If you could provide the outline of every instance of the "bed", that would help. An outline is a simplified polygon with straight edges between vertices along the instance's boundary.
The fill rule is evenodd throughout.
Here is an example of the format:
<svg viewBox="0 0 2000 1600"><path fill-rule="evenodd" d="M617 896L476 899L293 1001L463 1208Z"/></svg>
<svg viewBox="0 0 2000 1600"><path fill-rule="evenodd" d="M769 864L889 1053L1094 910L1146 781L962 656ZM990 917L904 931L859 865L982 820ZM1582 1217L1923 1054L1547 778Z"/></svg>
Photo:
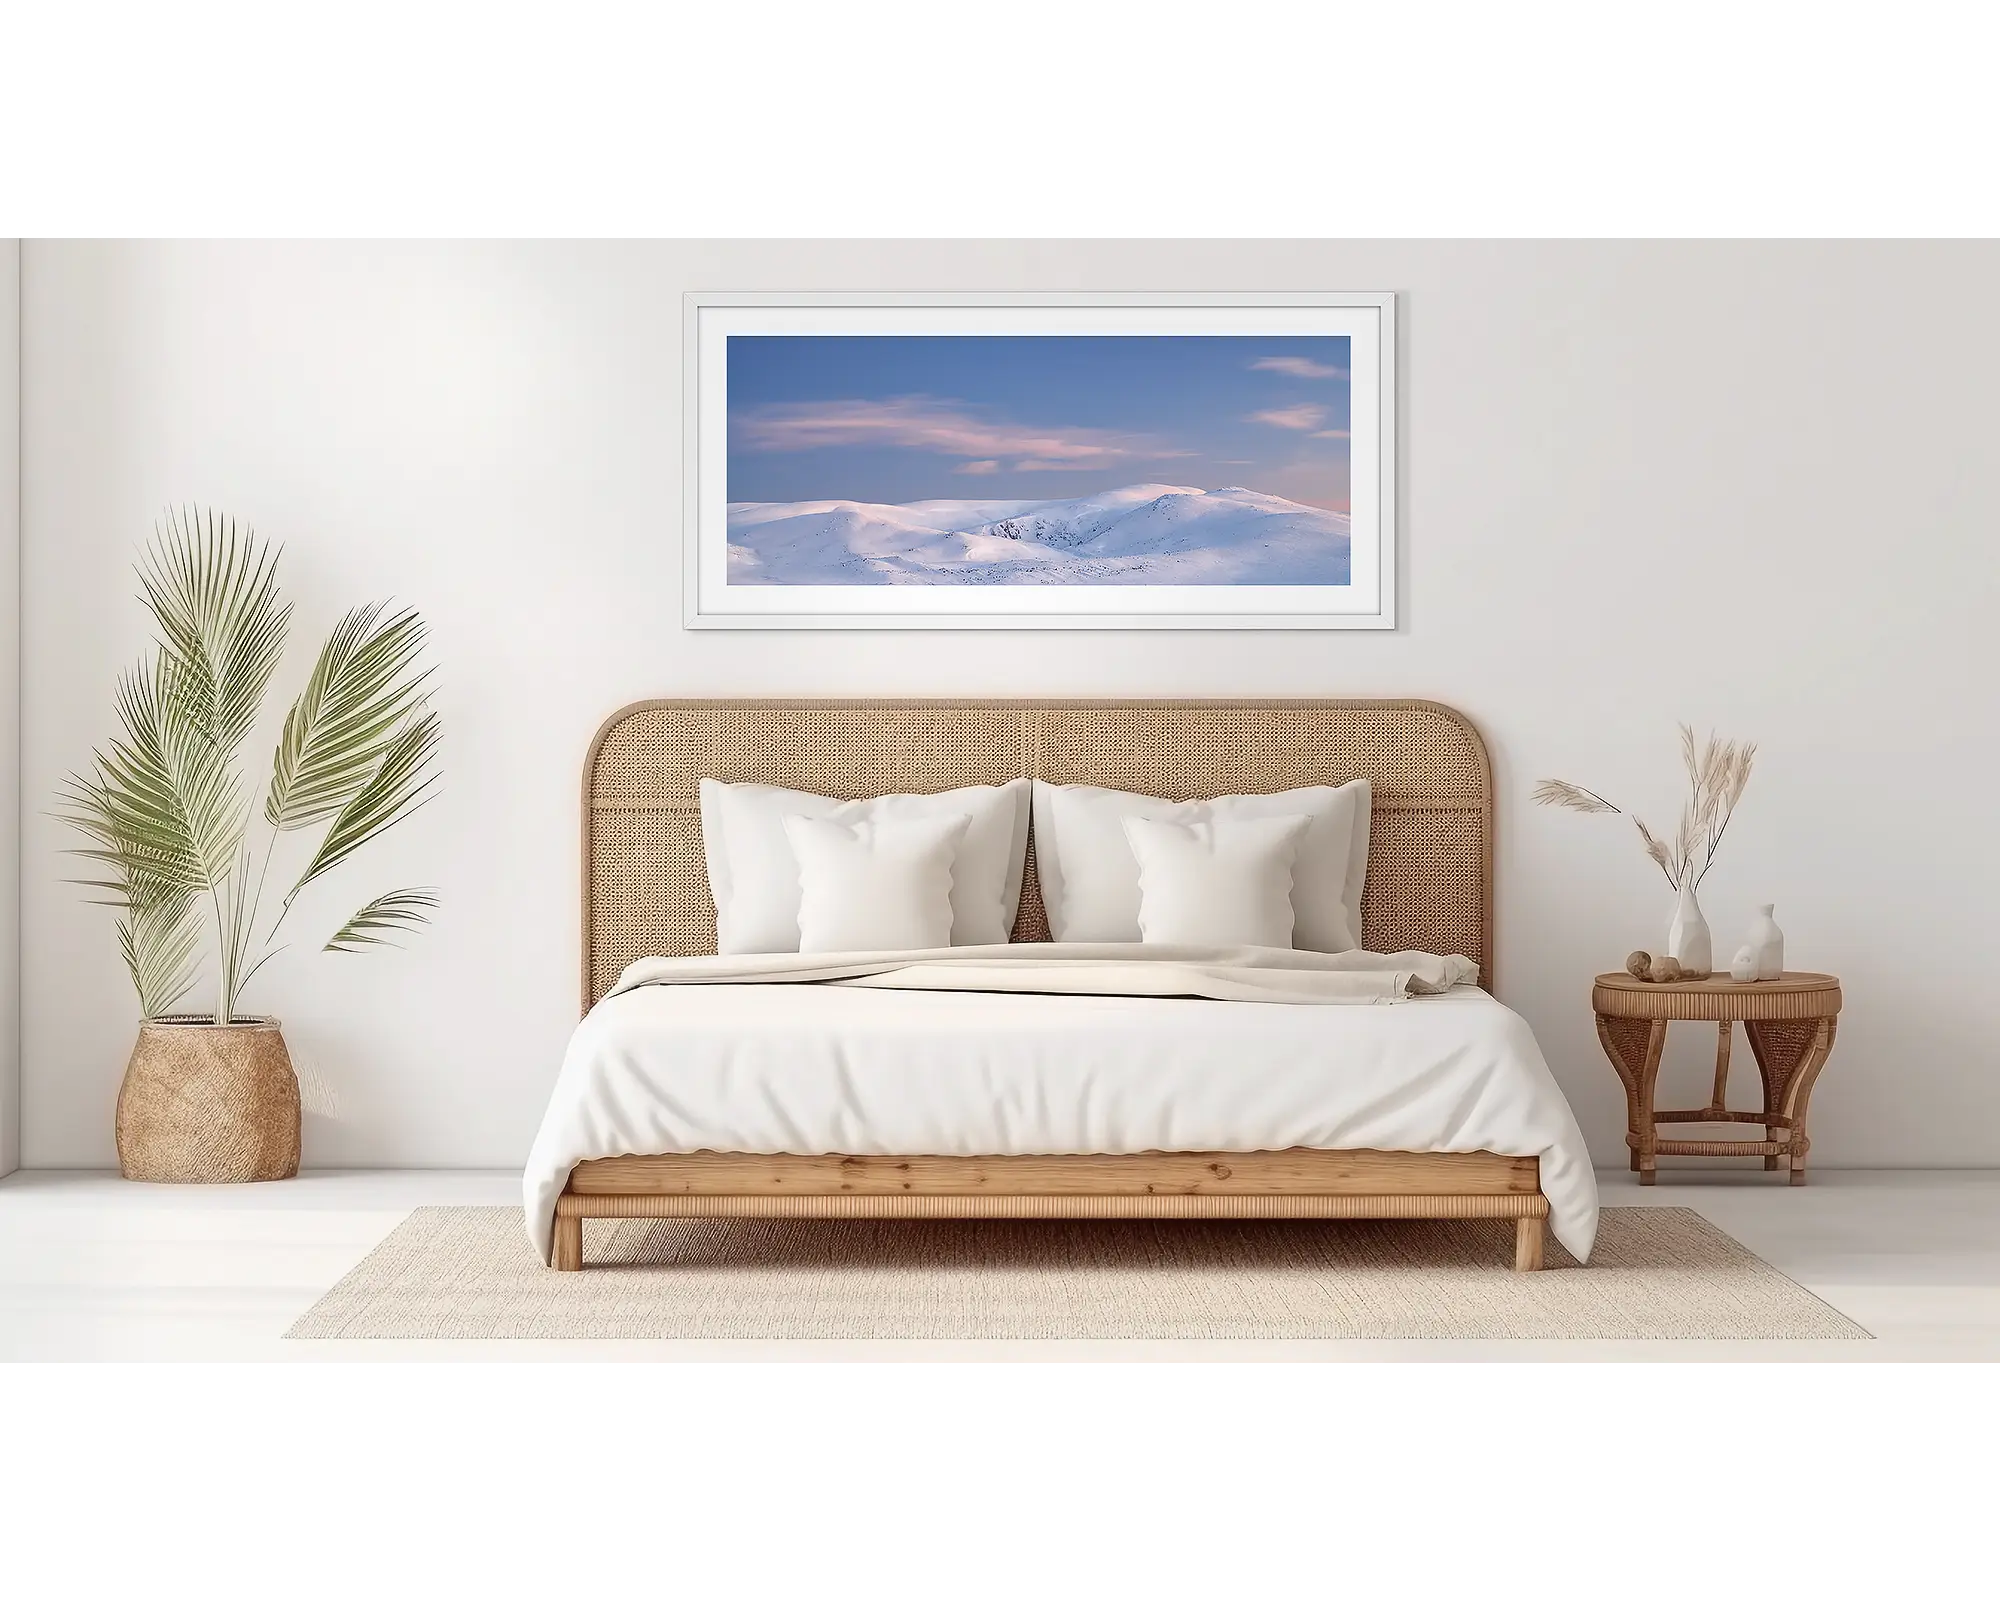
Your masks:
<svg viewBox="0 0 2000 1600"><path fill-rule="evenodd" d="M582 1268L584 1218L757 1216L1489 1218L1513 1222L1515 1267L1539 1269L1554 1196L1558 1237L1582 1260L1595 1227L1595 1191L1580 1133L1524 1022L1493 998L1493 796L1486 748L1468 720L1441 704L1402 700L1101 701L654 700L623 708L603 725L586 758L583 787L582 1020L524 1177L530 1235L554 1269ZM1374 790L1362 935L1367 950L1462 955L1477 963L1478 984L1403 1005L1234 1005L1133 993L1047 994L950 989L792 982L780 971L751 982L626 981L627 969L693 967L716 949L696 790L702 776L857 798L1036 777L1189 799L1369 779ZM994 970L1069 949L1048 944L1031 839L1012 947L991 950Z"/></svg>

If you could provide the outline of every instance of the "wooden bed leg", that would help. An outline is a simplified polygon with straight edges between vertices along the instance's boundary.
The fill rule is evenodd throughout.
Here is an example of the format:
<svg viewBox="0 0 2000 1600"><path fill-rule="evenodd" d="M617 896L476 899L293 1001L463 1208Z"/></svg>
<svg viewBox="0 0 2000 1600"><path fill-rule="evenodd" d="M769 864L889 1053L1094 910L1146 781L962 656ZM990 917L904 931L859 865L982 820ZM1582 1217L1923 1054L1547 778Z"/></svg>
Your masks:
<svg viewBox="0 0 2000 1600"><path fill-rule="evenodd" d="M580 1216L558 1214L554 1220L551 1266L556 1271L577 1271L582 1269L582 1220Z"/></svg>
<svg viewBox="0 0 2000 1600"><path fill-rule="evenodd" d="M1516 1219L1516 1247L1514 1265L1516 1271L1540 1271L1544 1265L1544 1218L1537 1216L1521 1216Z"/></svg>

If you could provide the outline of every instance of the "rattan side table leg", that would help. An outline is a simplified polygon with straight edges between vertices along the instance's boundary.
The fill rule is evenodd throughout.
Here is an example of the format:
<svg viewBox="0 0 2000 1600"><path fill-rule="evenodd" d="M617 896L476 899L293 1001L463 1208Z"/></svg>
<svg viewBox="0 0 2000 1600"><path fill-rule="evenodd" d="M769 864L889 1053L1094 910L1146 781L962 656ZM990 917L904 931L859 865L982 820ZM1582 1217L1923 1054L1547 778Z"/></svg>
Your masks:
<svg viewBox="0 0 2000 1600"><path fill-rule="evenodd" d="M1597 1016L1597 1027L1601 1044L1624 1085L1628 1101L1628 1136L1632 1169L1638 1173L1641 1185L1655 1184L1657 1128L1654 1119L1654 1092L1667 1026L1666 1021Z"/></svg>
<svg viewBox="0 0 2000 1600"><path fill-rule="evenodd" d="M1727 1111L1726 1096L1732 1049L1733 1024L1726 1020L1718 1023L1718 1039L1714 1077L1709 1110L1719 1121L1725 1117Z"/></svg>
<svg viewBox="0 0 2000 1600"><path fill-rule="evenodd" d="M1744 1026L1763 1079L1766 1111L1784 1117L1789 1130L1785 1148L1791 1186L1803 1186L1810 1143L1805 1124L1811 1089L1833 1046L1837 1025L1833 1018L1793 1022L1746 1022ZM1776 1158L1767 1158L1767 1170L1774 1166ZM1775 1136L1767 1124L1767 1138Z"/></svg>

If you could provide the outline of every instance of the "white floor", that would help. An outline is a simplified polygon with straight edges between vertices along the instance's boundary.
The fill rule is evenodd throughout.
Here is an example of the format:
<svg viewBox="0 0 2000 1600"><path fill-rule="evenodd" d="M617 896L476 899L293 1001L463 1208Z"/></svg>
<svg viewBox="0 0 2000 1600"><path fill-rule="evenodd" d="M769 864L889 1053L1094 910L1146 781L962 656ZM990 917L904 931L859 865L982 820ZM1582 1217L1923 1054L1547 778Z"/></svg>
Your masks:
<svg viewBox="0 0 2000 1600"><path fill-rule="evenodd" d="M1873 1342L1560 1343L1422 1341L1142 1343L332 1342L284 1341L289 1324L419 1204L519 1204L519 1175L506 1172L313 1172L287 1183L221 1188L129 1185L110 1172L24 1171L0 1181L0 1358L15 1360L168 1359L220 1360L545 1359L1458 1360L1467 1359L2000 1360L2000 1172L1822 1171L1798 1190L1760 1172L1670 1172L1655 1189L1639 1189L1625 1172L1600 1172L1604 1203L1688 1205L1873 1333Z"/></svg>

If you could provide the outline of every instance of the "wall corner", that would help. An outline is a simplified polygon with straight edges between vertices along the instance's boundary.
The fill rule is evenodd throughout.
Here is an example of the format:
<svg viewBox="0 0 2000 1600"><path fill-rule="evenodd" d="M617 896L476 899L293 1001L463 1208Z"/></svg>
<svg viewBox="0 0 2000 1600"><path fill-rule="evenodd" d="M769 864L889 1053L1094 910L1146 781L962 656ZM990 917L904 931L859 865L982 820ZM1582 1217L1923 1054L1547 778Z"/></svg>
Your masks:
<svg viewBox="0 0 2000 1600"><path fill-rule="evenodd" d="M20 865L21 694L20 655L20 586L22 499L22 240L0 240L0 1177L19 1167L21 1146Z"/></svg>

